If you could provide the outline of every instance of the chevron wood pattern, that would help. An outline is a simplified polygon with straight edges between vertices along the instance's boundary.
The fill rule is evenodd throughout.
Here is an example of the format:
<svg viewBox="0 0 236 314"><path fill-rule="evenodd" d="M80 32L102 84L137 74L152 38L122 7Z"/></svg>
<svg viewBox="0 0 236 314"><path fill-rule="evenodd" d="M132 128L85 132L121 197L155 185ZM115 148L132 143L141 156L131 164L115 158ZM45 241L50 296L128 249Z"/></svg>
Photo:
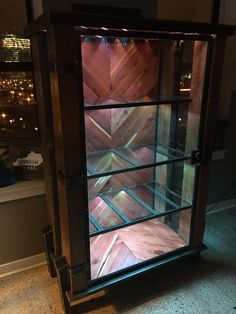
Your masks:
<svg viewBox="0 0 236 314"><path fill-rule="evenodd" d="M85 104L91 104L104 102L127 101L123 99L128 99L135 101L143 97L153 96L156 92L158 84L158 76L160 55L158 42L147 41L131 41L126 45L122 45L117 39L114 43L103 44L98 40L92 41L83 41L82 46L83 74L84 88L84 96ZM137 145L143 143L150 144L155 141L156 116L157 114L155 106L149 106L147 107L139 107L112 109L105 109L85 112L86 142L86 148L87 152L93 152L133 145ZM123 159L111 152L102 155L99 161L94 157L89 157L88 171L90 166L101 172L119 168L127 168L130 164ZM122 186L127 179L127 175L116 176L96 179L89 182L89 194L93 194L108 188ZM134 184L140 175L144 175L142 182L152 180L152 176L150 171L132 173L129 178L130 184ZM133 152L129 154L131 158L134 154L148 160L153 158L151 151L142 147L142 152Z"/></svg>
<svg viewBox="0 0 236 314"><path fill-rule="evenodd" d="M155 128L156 106L149 106L147 107L142 107L119 109L103 109L85 113L86 142L87 152L92 152L104 150L112 148L128 147L131 145L138 145L143 143L148 144L152 144L155 140ZM98 162L96 157L89 157L89 161L88 166L92 167L95 171L103 172L116 169L131 167L132 165L118 156L111 153L107 153L102 155ZM128 158L133 160L137 159L141 163L149 162L155 158L153 151L144 147L142 147L125 153ZM94 192L94 186L98 192L98 186L104 187L105 180L112 182L117 188L119 186L118 179L120 183L127 181L127 174L114 176L111 178L93 180L93 184L89 181L89 186L92 190L88 189L90 194ZM152 175L150 170L140 172L137 171L129 174L129 182L132 177L133 181L129 185L135 184L136 181L140 181L137 177L142 176L141 182L146 182L152 180Z"/></svg>
<svg viewBox="0 0 236 314"><path fill-rule="evenodd" d="M123 99L128 97L136 101L140 98L151 95L154 89L157 89L159 64L159 45L155 42L147 42L143 41L138 43L131 43L125 46L120 43L116 43L105 45L98 42L83 42L82 47L84 94L85 103L92 103L101 99L105 101L115 99ZM155 121L156 111L154 107L144 107L146 108L113 109L99 110L86 112L85 118L86 128L86 143L88 152L116 147L121 147L130 144L138 144L142 142L150 143L154 140Z"/></svg>
<svg viewBox="0 0 236 314"><path fill-rule="evenodd" d="M146 260L185 246L188 244L180 238L179 235L168 226L157 219L151 221L145 222L97 236L90 239L91 271L91 278L94 279L134 265L138 263Z"/></svg>
<svg viewBox="0 0 236 314"><path fill-rule="evenodd" d="M143 183L152 181L154 179L153 168L145 168L147 169L143 169L134 171L127 173L122 173L110 176L100 177L102 178L92 179L88 180L88 192L90 196L102 192L106 192L111 189L115 189L117 188L124 187L141 184Z"/></svg>
<svg viewBox="0 0 236 314"><path fill-rule="evenodd" d="M148 41L142 40L136 41L130 40L125 46L117 39L111 43L104 44L99 39L89 38L82 43L83 76L84 90L84 96L85 104L92 104L102 99L105 101L108 99L120 99L129 98L135 100L148 96L155 95L157 90L160 52L158 41Z"/></svg>

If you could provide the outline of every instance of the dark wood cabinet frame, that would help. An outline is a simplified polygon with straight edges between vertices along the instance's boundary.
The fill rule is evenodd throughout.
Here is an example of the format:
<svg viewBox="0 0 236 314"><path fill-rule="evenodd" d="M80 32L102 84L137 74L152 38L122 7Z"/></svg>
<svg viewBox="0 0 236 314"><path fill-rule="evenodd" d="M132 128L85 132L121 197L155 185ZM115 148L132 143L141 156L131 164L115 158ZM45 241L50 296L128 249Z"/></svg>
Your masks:
<svg viewBox="0 0 236 314"><path fill-rule="evenodd" d="M234 34L234 29L229 26L213 25L201 23L193 23L153 20L145 20L134 17L130 18L91 16L87 14L67 13L57 13L53 12L42 16L36 20L26 29L26 34L31 37L36 91L38 104L40 127L44 159L50 226L46 228L44 233L49 269L52 276L57 275L65 312L72 313L77 301L85 296L156 268L160 268L183 258L199 256L204 247L203 240L208 181L217 105L219 97L220 83L224 53L225 37ZM195 185L195 195L191 225L191 232L190 245L184 248L147 261L130 268L91 282L90 277L88 210L78 210L78 208L86 209L88 205L86 179L86 152L85 143L81 51L76 39L78 26L85 26L87 30L82 29L80 33L116 36L122 36L122 29L127 29L126 35L143 38L194 39L208 42L207 62L205 77L205 85L203 91L198 159L194 161L199 163ZM104 31L101 27L107 27L109 31Z"/></svg>

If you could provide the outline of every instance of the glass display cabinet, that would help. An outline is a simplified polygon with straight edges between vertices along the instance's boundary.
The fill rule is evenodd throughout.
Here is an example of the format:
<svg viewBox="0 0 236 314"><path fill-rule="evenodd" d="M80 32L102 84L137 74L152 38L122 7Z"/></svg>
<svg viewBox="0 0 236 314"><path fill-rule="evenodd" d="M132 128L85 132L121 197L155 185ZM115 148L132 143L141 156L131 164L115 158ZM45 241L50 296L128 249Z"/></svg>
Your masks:
<svg viewBox="0 0 236 314"><path fill-rule="evenodd" d="M51 276L58 276L65 311L69 313L78 300L87 295L148 271L174 262L185 257L198 257L203 247L204 220L207 192L208 165L211 157L212 139L219 88L225 36L233 34L233 28L226 26L127 18L93 16L71 13L50 13L33 22L27 30L32 42L35 82L44 155L50 226L43 230Z"/></svg>

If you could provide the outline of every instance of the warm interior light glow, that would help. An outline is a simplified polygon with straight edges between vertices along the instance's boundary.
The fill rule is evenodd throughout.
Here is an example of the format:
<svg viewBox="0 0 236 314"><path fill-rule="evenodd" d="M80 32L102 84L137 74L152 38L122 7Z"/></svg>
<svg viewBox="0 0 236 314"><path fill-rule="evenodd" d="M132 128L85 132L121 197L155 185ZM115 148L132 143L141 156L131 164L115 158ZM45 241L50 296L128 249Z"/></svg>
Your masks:
<svg viewBox="0 0 236 314"><path fill-rule="evenodd" d="M26 49L30 49L30 41L29 39L19 38L14 35L14 34L10 34L3 38L2 42L3 48L15 48Z"/></svg>
<svg viewBox="0 0 236 314"><path fill-rule="evenodd" d="M190 92L191 90L191 88L181 88L180 91L183 92Z"/></svg>

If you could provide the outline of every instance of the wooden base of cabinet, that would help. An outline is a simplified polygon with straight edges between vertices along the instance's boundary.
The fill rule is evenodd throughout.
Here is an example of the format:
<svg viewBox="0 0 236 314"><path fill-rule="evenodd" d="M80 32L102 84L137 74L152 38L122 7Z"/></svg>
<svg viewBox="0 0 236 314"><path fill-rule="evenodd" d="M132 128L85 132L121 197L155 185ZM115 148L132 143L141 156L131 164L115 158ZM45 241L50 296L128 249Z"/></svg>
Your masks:
<svg viewBox="0 0 236 314"><path fill-rule="evenodd" d="M161 258L157 259L153 259L146 263L144 263L137 268L131 269L127 272L121 273L115 276L108 276L104 277L104 280L99 278L91 281L87 290L83 292L77 294L73 294L70 292L69 279L69 268L65 258L63 257L54 256L51 252L47 252L53 265L58 281L59 288L61 296L61 300L65 313L68 314L78 313L79 307L81 302L83 302L82 299L90 295L115 285L120 284L124 281L138 276L155 269L160 269L168 265L179 261L185 258L190 258L192 261L196 256L198 260L199 259L201 251L207 247L204 245L196 248L192 248L188 246L179 249L172 253L166 254ZM181 246L184 242L180 238L177 242L177 235L175 235L175 240L172 239L176 246L178 242ZM120 232L123 230L129 228L124 228L115 232ZM157 240L153 234L153 241ZM166 229L164 224L162 224L164 227L163 231ZM45 249L48 249L47 245ZM51 265L49 265L50 270ZM47 262L49 263L49 259ZM166 245L167 248L167 242Z"/></svg>

